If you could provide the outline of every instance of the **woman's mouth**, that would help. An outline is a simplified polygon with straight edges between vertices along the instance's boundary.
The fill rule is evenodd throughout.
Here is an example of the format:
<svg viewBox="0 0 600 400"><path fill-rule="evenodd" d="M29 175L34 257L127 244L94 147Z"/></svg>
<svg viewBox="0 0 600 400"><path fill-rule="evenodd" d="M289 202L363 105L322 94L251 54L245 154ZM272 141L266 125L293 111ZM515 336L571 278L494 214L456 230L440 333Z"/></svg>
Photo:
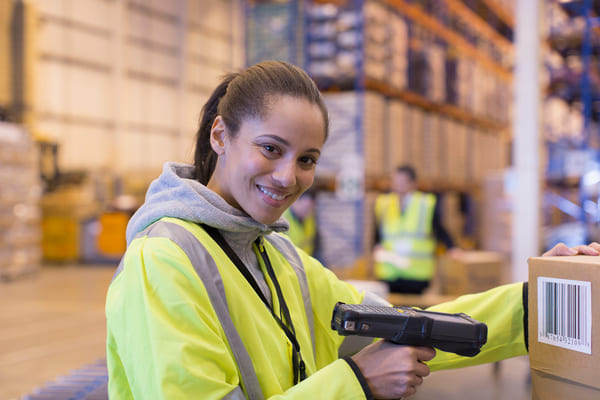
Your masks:
<svg viewBox="0 0 600 400"><path fill-rule="evenodd" d="M285 199L288 196L284 195L280 195L275 193L273 193L267 190L261 186L257 185L258 189L263 193L269 197L277 201L281 201Z"/></svg>

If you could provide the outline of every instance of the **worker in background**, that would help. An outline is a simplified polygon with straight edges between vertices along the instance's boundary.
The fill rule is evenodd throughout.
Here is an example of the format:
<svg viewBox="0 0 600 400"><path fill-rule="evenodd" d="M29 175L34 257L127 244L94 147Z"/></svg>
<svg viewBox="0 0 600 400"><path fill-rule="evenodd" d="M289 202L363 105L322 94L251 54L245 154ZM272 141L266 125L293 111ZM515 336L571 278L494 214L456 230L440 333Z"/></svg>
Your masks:
<svg viewBox="0 0 600 400"><path fill-rule="evenodd" d="M390 181L391 192L379 195L375 203L375 216L376 224L374 256L376 278L387 283L391 292L420 294L428 287L435 273L435 252L438 241L448 249L448 256L459 257L462 249L456 247L451 237L442 224L436 205L436 198L434 194L426 193L417 190L417 177L415 169L408 165L401 165L395 170Z"/></svg>
<svg viewBox="0 0 600 400"><path fill-rule="evenodd" d="M314 256L318 245L318 233L316 220L315 193L309 190L303 194L284 212L283 217L289 222L289 229L286 233L294 244L303 250L308 254Z"/></svg>
<svg viewBox="0 0 600 400"><path fill-rule="evenodd" d="M315 84L304 71L288 63L271 61L225 76L203 107L193 164L166 162L161 175L150 185L144 203L130 219L127 229L127 250L108 289L106 302L108 387L110 399L379 399L396 399L414 394L431 370L473 365L527 354L527 282L514 283L431 307L432 311L464 313L488 325L487 344L477 356L468 358L426 347L405 346L358 336L341 336L331 329L331 318L335 303L390 304L341 280L316 259L297 249L283 233L289 226L281 214L313 184L316 165L328 133L328 112ZM599 255L592 247L564 252L570 255L583 251Z"/></svg>

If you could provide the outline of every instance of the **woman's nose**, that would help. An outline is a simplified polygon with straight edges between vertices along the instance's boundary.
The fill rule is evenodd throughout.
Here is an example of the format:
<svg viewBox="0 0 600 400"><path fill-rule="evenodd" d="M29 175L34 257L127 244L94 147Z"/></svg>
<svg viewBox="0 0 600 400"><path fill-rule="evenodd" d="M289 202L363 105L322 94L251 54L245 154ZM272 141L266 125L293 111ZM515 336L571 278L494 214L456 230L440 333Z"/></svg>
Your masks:
<svg viewBox="0 0 600 400"><path fill-rule="evenodd" d="M293 186L296 182L296 162L281 162L273 172L272 175L273 178L280 186L285 187Z"/></svg>

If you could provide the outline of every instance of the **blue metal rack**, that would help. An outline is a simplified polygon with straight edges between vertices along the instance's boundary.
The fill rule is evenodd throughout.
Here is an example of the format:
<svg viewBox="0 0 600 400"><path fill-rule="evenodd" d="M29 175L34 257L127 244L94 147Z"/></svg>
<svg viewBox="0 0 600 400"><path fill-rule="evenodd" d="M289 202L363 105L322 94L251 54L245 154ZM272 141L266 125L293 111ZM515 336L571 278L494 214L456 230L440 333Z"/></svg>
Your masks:
<svg viewBox="0 0 600 400"><path fill-rule="evenodd" d="M600 120L600 82L598 72L593 66L593 61L600 56L600 33L594 31L600 21L596 16L600 2L589 0L578 1L553 1L554 5L558 4L569 18L563 21L554 14L550 14L550 43L554 50L564 58L571 57L579 57L581 61L581 71L575 71L568 67L554 68L548 66L550 74L550 96L561 98L572 107L580 106L583 123L581 135L575 139L562 139L548 143L549 162L546 177L560 183L568 182L569 159L577 159L579 174L577 181L579 200L578 205L554 193L550 193L545 196L546 204L557 208L579 222L584 232L584 241L599 240L597 226L600 221L600 208L598 188L600 184L600 177L598 173L600 165L598 120ZM579 31L574 21L583 21L583 29ZM557 237L555 241L564 241L565 237ZM555 243L549 242L545 246L550 247ZM570 36L565 36L564 32L571 32Z"/></svg>
<svg viewBox="0 0 600 400"><path fill-rule="evenodd" d="M323 92L333 89L353 89L357 97L351 107L337 107L330 101L329 108L332 121L330 133L318 166L318 174L334 175L338 172L342 153L354 154L358 157L364 157L363 151L364 73L362 40L364 36L362 16L363 0L348 0L344 5L324 4L309 0L267 1L249 1L245 2L246 18L246 64L251 65L267 59L286 60L302 67L309 72ZM321 254L316 255L328 266L347 266L353 264L363 253L364 199L341 199L332 194L322 193L317 196L317 215L322 243ZM359 40L346 54L354 57L353 64L346 74L340 72L339 64L335 64L337 55L343 45L337 41L340 15L349 17L348 23L352 24L352 31Z"/></svg>
<svg viewBox="0 0 600 400"><path fill-rule="evenodd" d="M67 375L60 377L27 395L23 396L21 400L108 400L108 375L106 361L103 359L74 371Z"/></svg>

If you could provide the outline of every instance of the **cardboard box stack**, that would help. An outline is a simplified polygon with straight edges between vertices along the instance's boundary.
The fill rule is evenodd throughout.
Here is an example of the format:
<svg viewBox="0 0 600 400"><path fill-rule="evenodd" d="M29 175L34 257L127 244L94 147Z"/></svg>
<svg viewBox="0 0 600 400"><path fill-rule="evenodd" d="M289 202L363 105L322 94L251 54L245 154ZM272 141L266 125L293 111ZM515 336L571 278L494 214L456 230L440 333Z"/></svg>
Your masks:
<svg viewBox="0 0 600 400"><path fill-rule="evenodd" d="M40 220L41 216L39 202L42 189L38 173L38 164L37 149L28 131L17 125L4 122L0 122L0 279L12 279L24 274L35 272L39 267L41 260L41 237Z"/></svg>
<svg viewBox="0 0 600 400"><path fill-rule="evenodd" d="M509 170L488 174L483 181L482 187L481 198L478 200L480 212L478 216L478 233L476 236L481 238L480 247L485 250L498 252L504 255L507 259L511 256L512 250L512 197L510 191L511 187L511 174Z"/></svg>
<svg viewBox="0 0 600 400"><path fill-rule="evenodd" d="M504 283L505 265L505 258L500 254L495 252L481 251L465 251L460 258L454 258L447 256L442 257L438 263L439 269L438 273L440 284L440 289L443 295L460 295L481 292L492 288Z"/></svg>
<svg viewBox="0 0 600 400"><path fill-rule="evenodd" d="M409 107L401 101L393 99L389 101L389 109L387 115L387 119L385 123L387 132L387 146L384 148L387 153L387 163L386 170L388 174L394 171L397 166L409 162L410 158L410 145L408 132L408 128L405 124L405 120Z"/></svg>
<svg viewBox="0 0 600 400"><path fill-rule="evenodd" d="M529 354L532 384L532 400L547 400L566 399L589 400L600 398L600 332L596 322L600 320L600 257L586 256L572 257L537 257L529 259Z"/></svg>

